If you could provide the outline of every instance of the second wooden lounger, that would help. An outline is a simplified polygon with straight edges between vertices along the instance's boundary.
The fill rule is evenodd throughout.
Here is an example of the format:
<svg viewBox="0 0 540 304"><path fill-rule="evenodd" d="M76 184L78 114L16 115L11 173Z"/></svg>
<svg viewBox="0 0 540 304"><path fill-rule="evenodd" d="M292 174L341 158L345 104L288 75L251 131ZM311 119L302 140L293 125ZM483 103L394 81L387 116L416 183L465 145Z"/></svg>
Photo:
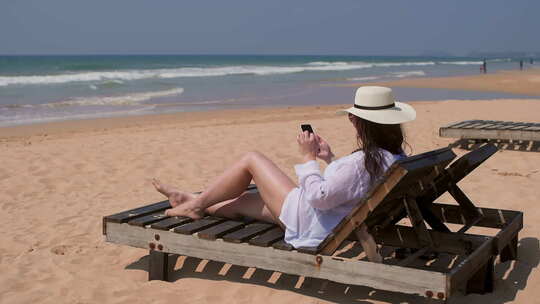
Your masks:
<svg viewBox="0 0 540 304"><path fill-rule="evenodd" d="M468 120L466 121L457 122L444 126L439 129L439 135L442 137L446 137L464 139L480 139L503 140L537 141L540 141L540 123L520 122L485 120Z"/></svg>

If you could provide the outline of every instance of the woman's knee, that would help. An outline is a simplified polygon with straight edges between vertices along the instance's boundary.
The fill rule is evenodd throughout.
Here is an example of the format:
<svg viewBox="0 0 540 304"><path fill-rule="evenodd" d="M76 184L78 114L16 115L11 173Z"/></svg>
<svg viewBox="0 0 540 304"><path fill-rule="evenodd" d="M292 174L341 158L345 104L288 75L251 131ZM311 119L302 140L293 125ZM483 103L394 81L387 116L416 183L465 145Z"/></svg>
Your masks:
<svg viewBox="0 0 540 304"><path fill-rule="evenodd" d="M243 159L246 163L250 163L254 161L258 161L264 159L268 159L265 155L258 151L254 150L255 151L251 151L244 154Z"/></svg>

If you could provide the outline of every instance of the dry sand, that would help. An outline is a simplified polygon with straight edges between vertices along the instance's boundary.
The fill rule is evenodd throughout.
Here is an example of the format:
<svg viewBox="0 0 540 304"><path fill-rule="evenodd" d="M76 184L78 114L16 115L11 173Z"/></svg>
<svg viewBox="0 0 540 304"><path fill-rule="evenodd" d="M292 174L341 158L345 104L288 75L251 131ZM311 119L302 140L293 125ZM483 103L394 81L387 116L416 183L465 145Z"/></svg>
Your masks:
<svg viewBox="0 0 540 304"><path fill-rule="evenodd" d="M324 291L302 287L296 288L298 277L283 276L276 284L277 275L257 270L249 278L251 271L238 267L231 267L225 276L220 264L208 263L202 272L187 270L175 273L173 282L147 281L148 254L146 250L105 243L101 233L102 216L164 199L150 186L149 178L156 177L190 191L200 190L215 176L246 152L255 149L264 152L293 178L293 164L300 162L295 139L301 123L310 122L319 134L328 139L337 155L346 155L354 149L354 133L346 117L332 115L337 106L324 106L209 112L55 123L22 127L0 128L0 190L1 229L0 264L0 303L9 303L309 303L332 302L375 303L424 303L425 299L417 296L332 283L326 285ZM538 238L540 234L538 204L540 177L540 152L501 150L461 182L460 186L478 206L520 210L525 212L524 227L520 235L518 262L497 263L495 270L495 292L487 295L470 295L457 301L463 303L532 303L539 298L540 273L536 270L540 257ZM417 120L405 126L414 154L449 145L455 141L438 137L438 126L466 119L490 119L540 122L540 99L510 100L412 102L418 113ZM186 268L197 264L188 260ZM458 154L466 153L461 149L453 149ZM441 201L451 201L447 195Z"/></svg>

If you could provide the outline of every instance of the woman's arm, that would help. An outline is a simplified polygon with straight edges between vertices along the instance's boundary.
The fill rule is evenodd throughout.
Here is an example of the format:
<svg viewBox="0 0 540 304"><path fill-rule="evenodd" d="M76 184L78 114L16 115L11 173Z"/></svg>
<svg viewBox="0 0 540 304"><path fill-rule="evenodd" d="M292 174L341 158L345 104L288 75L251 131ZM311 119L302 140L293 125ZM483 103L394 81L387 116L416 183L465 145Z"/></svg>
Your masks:
<svg viewBox="0 0 540 304"><path fill-rule="evenodd" d="M295 166L296 173L299 178L299 186L304 189L304 197L311 206L323 210L327 210L333 208L350 200L359 195L359 190L363 191L359 176L358 168L354 162L347 161L340 163L330 176L326 180L321 174L319 165L316 161L316 156L322 154L323 159L329 163L332 161L333 155L327 143L317 135L306 131L298 135L297 139L299 146L300 153L303 157L304 163Z"/></svg>
<svg viewBox="0 0 540 304"><path fill-rule="evenodd" d="M329 210L355 198L360 197L365 190L365 186L355 164L348 162L338 164L339 167L328 176L323 177L320 172L319 165L316 161L311 161L295 166L295 171L299 178L299 187L303 189L303 195L306 202L315 208L323 210Z"/></svg>
<svg viewBox="0 0 540 304"><path fill-rule="evenodd" d="M317 156L319 158L326 162L328 164L330 164L333 160L335 156L331 150L331 149L328 143L321 137L317 134L315 135L319 144L319 148Z"/></svg>

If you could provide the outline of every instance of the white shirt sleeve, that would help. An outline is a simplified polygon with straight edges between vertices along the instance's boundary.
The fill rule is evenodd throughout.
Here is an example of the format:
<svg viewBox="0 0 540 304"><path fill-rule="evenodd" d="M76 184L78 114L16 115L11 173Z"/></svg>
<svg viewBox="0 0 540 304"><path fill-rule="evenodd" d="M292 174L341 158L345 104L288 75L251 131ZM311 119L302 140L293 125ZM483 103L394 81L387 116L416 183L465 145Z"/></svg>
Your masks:
<svg viewBox="0 0 540 304"><path fill-rule="evenodd" d="M340 162L333 165L339 166L332 170L331 174L323 176L320 171L319 164L315 160L294 166L299 180L299 187L303 189L304 200L314 208L325 210L331 209L351 200L361 196L365 184L361 182L361 175L356 164L349 162Z"/></svg>

